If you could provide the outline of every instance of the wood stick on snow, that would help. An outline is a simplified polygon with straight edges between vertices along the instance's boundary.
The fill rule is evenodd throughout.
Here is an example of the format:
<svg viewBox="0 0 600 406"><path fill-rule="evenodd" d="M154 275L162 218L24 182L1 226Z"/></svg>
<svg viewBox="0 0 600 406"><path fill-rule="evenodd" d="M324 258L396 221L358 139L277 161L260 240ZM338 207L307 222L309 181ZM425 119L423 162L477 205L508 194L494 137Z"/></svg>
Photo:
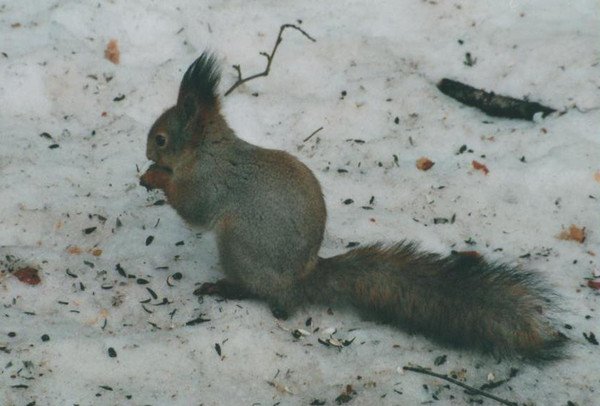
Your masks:
<svg viewBox="0 0 600 406"><path fill-rule="evenodd" d="M443 93L457 100L462 103L479 109L491 116L518 119L532 120L536 113L541 112L544 118L557 110L542 105L538 103L513 98L507 96L497 95L492 92L487 92L450 79L444 78L437 85L438 89Z"/></svg>
<svg viewBox="0 0 600 406"><path fill-rule="evenodd" d="M282 41L282 35L284 30L288 28L292 28L299 31L301 33L307 38L313 42L317 41L312 37L305 31L299 27L295 25L291 24L283 24L280 28L276 41L270 55L265 52L260 52L260 55L264 56L267 60L267 64L264 71L247 77L242 79L242 74L240 65L233 65L233 67L237 72L238 78L236 82L224 93L224 97L228 95L235 89L242 84L246 82L269 74L272 62L275 54L279 45Z"/></svg>
<svg viewBox="0 0 600 406"><path fill-rule="evenodd" d="M466 389L470 392L492 399L502 404L510 406L518 406L517 402L512 402L498 397L478 389L465 384L444 374L439 374L428 370L422 367L418 366L414 367L408 366L404 366L402 370L406 370L428 375L436 377L445 380L454 384L462 387Z"/></svg>
<svg viewBox="0 0 600 406"><path fill-rule="evenodd" d="M310 135L303 140L303 142L307 142L309 140L316 134L320 131L323 130L324 127L320 126L317 130L313 131Z"/></svg>

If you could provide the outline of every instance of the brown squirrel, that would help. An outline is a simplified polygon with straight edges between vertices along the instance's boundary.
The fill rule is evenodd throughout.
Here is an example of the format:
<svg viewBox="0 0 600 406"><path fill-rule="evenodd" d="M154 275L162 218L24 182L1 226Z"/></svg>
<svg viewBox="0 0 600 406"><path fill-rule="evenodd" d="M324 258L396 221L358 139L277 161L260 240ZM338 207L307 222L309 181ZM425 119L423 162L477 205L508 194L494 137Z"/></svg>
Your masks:
<svg viewBox="0 0 600 406"><path fill-rule="evenodd" d="M283 318L303 304L350 305L369 318L387 322L453 345L481 350L497 357L518 355L532 359L552 359L559 356L566 337L557 331L546 313L553 308L552 294L535 273L518 270L505 264L494 264L474 255L456 254L444 257L436 254L419 252L414 243L402 242L385 248L379 244L358 248L331 258L318 257L326 220L326 207L319 182L309 168L287 152L261 148L239 139L221 114L217 89L220 73L214 56L204 53L187 69L180 86L177 104L164 112L153 125L148 134L146 155L153 163L139 182L148 189L162 189L172 207L190 224L215 230L221 265L226 278L214 283L204 283L195 294L218 294L227 298L261 298L269 304L275 316Z"/></svg>

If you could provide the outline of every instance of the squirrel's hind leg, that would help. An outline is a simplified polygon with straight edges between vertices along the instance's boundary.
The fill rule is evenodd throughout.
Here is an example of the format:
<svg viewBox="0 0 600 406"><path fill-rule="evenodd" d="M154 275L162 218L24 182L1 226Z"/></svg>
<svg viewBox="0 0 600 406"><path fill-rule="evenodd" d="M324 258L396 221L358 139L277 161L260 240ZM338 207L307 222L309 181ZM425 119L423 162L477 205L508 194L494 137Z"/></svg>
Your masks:
<svg viewBox="0 0 600 406"><path fill-rule="evenodd" d="M272 235L272 229L263 223L243 222L237 221L235 216L231 215L223 218L216 227L217 239L221 268L226 277L237 284L250 293L250 297L264 300L269 306L274 316L279 319L285 319L294 312L297 307L305 302L303 285L301 279L306 267L307 259L311 256L310 248L305 244L294 234L285 238L277 238Z"/></svg>

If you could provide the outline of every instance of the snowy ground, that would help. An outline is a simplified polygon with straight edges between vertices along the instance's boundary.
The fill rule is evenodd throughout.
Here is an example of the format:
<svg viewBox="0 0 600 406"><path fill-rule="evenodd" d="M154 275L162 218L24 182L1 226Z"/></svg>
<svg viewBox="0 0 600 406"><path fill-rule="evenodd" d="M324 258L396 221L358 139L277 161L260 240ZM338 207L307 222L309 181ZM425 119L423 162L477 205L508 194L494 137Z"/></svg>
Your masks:
<svg viewBox="0 0 600 406"><path fill-rule="evenodd" d="M512 380L489 391L508 400L537 405L600 404L600 348L583 337L600 333L599 294L587 286L587 279L599 271L600 239L600 7L596 1L402 1L358 2L330 1L280 2L210 1L0 1L0 343L0 405L212 405L332 404L351 385L351 405L465 404L472 400L494 403L439 380L400 369L410 363L458 375L473 387L507 378L513 368L518 370ZM447 349L423 338L362 320L349 312L309 307L279 325L261 302L198 300L191 294L197 283L219 278L216 249L210 235L188 228L167 205L153 205L161 196L138 187L138 169L145 169L145 135L156 116L174 102L181 73L207 46L216 51L224 65L223 91L236 79L231 65L239 62L246 73L262 70L264 59L257 52L270 49L281 23L298 23L318 40L312 43L295 31L286 31L269 77L249 82L224 99L225 114L242 139L292 152L313 169L323 186L330 215L322 255L341 253L350 242L395 241L409 237L432 251L474 250L496 259L539 270L563 297L562 331L572 338L568 359L541 367L514 360L498 362L479 354ZM567 113L536 123L490 118L439 93L434 84L445 76L504 94L537 100ZM29 287L10 273L26 264L40 269L41 284ZM573 224L587 229L584 244L555 238ZM122 59L118 66L104 59L104 50L111 37L118 40ZM317 342L335 329L337 338L356 340L341 350ZM415 169L415 161L424 155L436 163L427 173ZM296 340L289 331L299 328L318 332ZM473 159L487 165L488 176L472 168ZM188 327L185 323L200 316L211 320ZM433 218L453 218L454 222L434 224ZM434 359L446 354L446 363L435 367ZM320 126L324 128L307 141L302 141ZM467 51L476 63L465 65Z"/></svg>

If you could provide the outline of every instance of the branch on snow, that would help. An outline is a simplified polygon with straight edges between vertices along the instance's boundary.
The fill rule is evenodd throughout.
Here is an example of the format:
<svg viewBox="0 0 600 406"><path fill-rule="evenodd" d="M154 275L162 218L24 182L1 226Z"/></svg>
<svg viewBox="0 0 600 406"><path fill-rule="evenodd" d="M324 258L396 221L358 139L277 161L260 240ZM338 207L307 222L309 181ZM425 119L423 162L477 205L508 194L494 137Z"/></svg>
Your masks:
<svg viewBox="0 0 600 406"><path fill-rule="evenodd" d="M260 52L260 55L264 56L267 60L267 64L265 70L262 72L243 78L240 65L233 65L233 67L237 72L238 80L224 93L224 97L228 95L235 89L242 84L246 82L269 74L272 62L275 54L279 45L282 41L282 35L284 30L288 28L292 28L300 32L307 38L313 42L317 41L312 37L305 31L299 27L295 25L291 24L283 24L280 28L276 41L270 55L265 52Z"/></svg>
<svg viewBox="0 0 600 406"><path fill-rule="evenodd" d="M542 105L538 103L495 94L492 92L487 92L450 79L444 78L436 85L440 91L448 96L453 98L466 105L477 108L491 116L515 119L533 120L535 113L542 113L543 118L557 110Z"/></svg>
<svg viewBox="0 0 600 406"><path fill-rule="evenodd" d="M499 403L510 406L517 406L516 402L506 400L463 383L446 375L433 372L420 366L404 366L403 370L411 371L427 375L436 377L447 381L464 388L471 394L475 394L483 396L494 400Z"/></svg>

